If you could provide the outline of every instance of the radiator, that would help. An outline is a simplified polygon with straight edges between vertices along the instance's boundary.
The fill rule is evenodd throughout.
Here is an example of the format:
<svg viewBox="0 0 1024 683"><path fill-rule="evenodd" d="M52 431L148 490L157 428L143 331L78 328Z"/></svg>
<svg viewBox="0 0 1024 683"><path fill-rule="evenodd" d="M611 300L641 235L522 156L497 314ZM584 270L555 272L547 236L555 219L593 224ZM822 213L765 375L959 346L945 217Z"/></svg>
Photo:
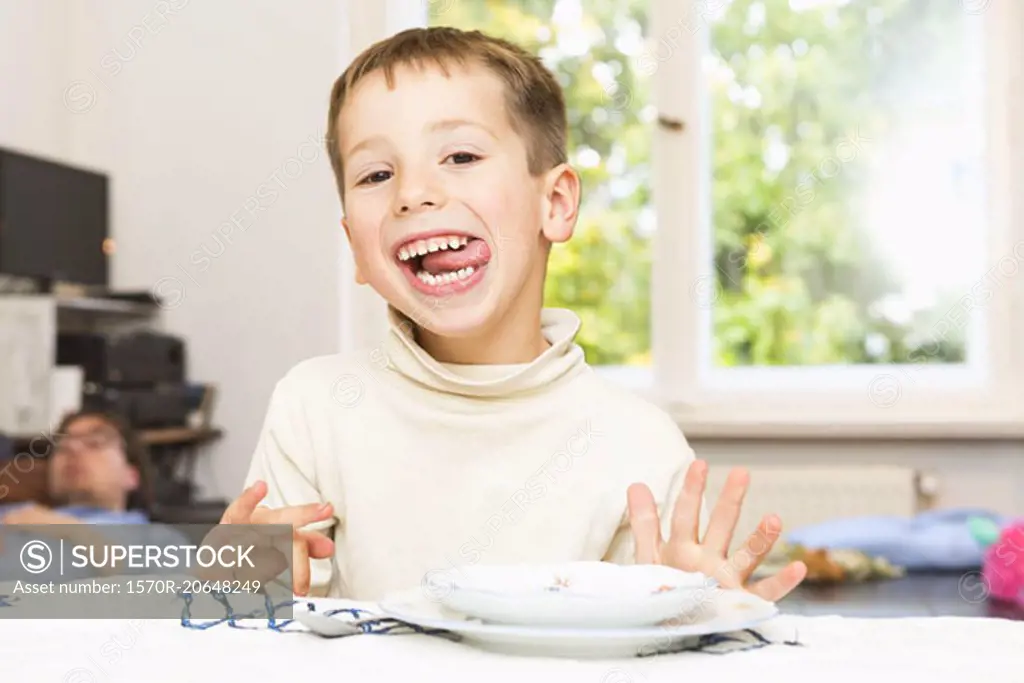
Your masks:
<svg viewBox="0 0 1024 683"><path fill-rule="evenodd" d="M765 514L776 513L783 522L783 536L787 530L841 518L880 515L910 517L923 509L936 486L933 479L911 468L884 466L814 466L810 467L757 466L748 468L751 480L733 541L734 549L752 532ZM710 514L731 468L711 465L705 500Z"/></svg>

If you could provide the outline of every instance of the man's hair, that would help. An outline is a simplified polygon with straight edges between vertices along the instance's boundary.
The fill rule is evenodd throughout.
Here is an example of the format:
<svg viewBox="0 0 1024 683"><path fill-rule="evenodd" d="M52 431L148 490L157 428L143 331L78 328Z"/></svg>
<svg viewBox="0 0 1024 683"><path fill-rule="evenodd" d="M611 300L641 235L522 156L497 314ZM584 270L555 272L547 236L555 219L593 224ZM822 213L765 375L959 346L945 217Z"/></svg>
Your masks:
<svg viewBox="0 0 1024 683"><path fill-rule="evenodd" d="M507 111L513 128L527 143L528 167L531 174L537 175L567 161L567 125L564 95L556 78L537 57L511 42L476 31L464 31L450 26L408 29L374 44L361 53L335 82L331 91L326 144L340 194L344 196L344 172L339 145L338 119L346 99L358 83L371 74L382 70L389 88L394 88L394 71L397 66L438 66L446 76L450 74L447 67L453 63L463 66L475 63L484 66L501 79L504 84Z"/></svg>

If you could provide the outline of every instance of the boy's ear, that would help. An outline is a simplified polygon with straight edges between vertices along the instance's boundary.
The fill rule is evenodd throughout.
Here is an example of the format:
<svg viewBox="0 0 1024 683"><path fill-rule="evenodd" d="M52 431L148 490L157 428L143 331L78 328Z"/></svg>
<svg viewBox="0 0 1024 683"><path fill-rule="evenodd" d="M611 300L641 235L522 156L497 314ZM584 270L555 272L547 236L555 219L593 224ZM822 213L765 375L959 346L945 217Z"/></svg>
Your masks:
<svg viewBox="0 0 1024 683"><path fill-rule="evenodd" d="M358 262L354 258L355 279L358 284L367 284L367 280L363 276L358 266ZM350 229L348 225L347 219L343 218L341 223L351 247L352 243Z"/></svg>
<svg viewBox="0 0 1024 683"><path fill-rule="evenodd" d="M542 220L543 234L548 241L554 243L564 242L571 238L578 215L580 200L580 176L567 164L560 164L547 174L544 187L545 199Z"/></svg>

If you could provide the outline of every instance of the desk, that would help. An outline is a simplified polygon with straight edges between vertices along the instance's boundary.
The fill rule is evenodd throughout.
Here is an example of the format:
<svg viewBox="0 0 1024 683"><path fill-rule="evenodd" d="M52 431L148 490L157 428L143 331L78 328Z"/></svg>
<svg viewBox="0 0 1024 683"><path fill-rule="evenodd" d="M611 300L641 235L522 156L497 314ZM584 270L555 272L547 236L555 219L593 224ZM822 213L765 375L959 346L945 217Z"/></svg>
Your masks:
<svg viewBox="0 0 1024 683"><path fill-rule="evenodd" d="M903 578L862 583L827 586L823 585L803 585L779 604L786 613L808 616L833 615L868 618L947 616L968 617L994 617L1024 621L1024 609L985 600L985 590L977 571L967 572L910 574Z"/></svg>

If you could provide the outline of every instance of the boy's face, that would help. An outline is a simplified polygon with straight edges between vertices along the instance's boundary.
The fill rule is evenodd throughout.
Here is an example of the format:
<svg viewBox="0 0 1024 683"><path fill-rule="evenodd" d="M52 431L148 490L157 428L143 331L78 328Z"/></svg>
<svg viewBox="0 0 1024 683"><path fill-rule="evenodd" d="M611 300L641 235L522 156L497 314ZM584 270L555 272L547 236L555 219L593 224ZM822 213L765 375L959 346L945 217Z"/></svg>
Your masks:
<svg viewBox="0 0 1024 683"><path fill-rule="evenodd" d="M452 65L449 78L437 67L395 69L395 88L389 91L383 73L371 74L357 85L340 113L339 140L344 168L345 226L354 254L359 282L367 282L393 306L433 333L445 336L468 336L524 306L539 308L542 294L547 241L565 241L571 234L578 203L578 190L573 191L574 174L562 166L538 177L529 174L527 146L513 129L506 110L504 84L481 65L464 68Z"/></svg>

